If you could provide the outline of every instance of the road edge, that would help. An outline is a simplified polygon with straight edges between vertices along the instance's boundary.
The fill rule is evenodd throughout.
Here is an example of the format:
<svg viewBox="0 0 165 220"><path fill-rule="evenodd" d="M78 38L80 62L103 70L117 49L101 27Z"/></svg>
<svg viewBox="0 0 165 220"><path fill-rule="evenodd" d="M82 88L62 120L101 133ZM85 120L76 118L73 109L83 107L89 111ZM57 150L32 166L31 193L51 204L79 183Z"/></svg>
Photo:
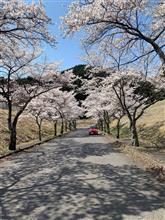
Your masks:
<svg viewBox="0 0 165 220"><path fill-rule="evenodd" d="M34 143L29 144L27 143L28 144L24 147L21 147L21 145L18 145L20 148L12 152L10 152L4 155L0 156L0 160L11 156L24 151L32 148L36 146L38 146L45 143L57 138L62 137L68 134L70 132L67 132L61 135L62 134L60 134L54 137L55 136L42 140L43 141L38 141Z"/></svg>

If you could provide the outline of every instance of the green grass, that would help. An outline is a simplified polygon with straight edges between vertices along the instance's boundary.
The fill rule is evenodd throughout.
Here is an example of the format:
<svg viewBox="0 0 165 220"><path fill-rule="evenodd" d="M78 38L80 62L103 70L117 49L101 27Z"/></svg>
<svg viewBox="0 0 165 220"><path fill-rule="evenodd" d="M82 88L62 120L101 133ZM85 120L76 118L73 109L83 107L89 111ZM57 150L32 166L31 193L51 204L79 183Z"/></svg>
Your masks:
<svg viewBox="0 0 165 220"><path fill-rule="evenodd" d="M161 147L165 148L165 100L164 100L155 104L146 110L146 111L142 117L138 120L137 124L140 141L144 146L153 147ZM129 129L129 123L127 117L123 117L121 121L121 137L122 139L126 139L131 137ZM111 131L114 136L116 134L116 130L115 125L116 127L116 121L111 122Z"/></svg>

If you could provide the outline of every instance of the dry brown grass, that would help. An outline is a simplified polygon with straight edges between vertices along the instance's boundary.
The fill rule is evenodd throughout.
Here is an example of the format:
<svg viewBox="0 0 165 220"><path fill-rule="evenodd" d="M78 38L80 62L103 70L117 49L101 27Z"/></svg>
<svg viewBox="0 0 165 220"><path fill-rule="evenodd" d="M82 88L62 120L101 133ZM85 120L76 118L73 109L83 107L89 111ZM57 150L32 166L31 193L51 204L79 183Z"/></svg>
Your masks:
<svg viewBox="0 0 165 220"><path fill-rule="evenodd" d="M36 124L34 118L31 117L26 115L22 115L24 116L20 118L18 122L17 131L17 145L19 145L25 143L31 142L38 139L38 129ZM5 110L0 109L0 155L6 154L8 151L9 133L9 131L7 127L7 111ZM51 123L46 121L44 122L43 123L42 132L42 136L43 138L47 138L51 136L53 136L53 123Z"/></svg>
<svg viewBox="0 0 165 220"><path fill-rule="evenodd" d="M141 147L137 148L132 146L129 146L130 141L127 140L127 138L130 138L129 125L127 117L124 117L121 122L121 142L118 142L118 145L115 144L115 146L121 146L121 150L125 153L130 155L134 160L138 162L148 171L152 173L155 178L162 182L165 181L165 166L164 162L160 160L155 158L154 154L152 154L152 150L155 150L155 146L158 150L161 148L165 149L165 100L163 100L150 107L141 118L137 123L139 136L140 138ZM116 121L114 121L111 125L112 130L115 135L115 129Z"/></svg>
<svg viewBox="0 0 165 220"><path fill-rule="evenodd" d="M83 120L78 120L77 123L77 127L81 128L82 127L88 127L97 123L98 122L94 119L81 119Z"/></svg>
<svg viewBox="0 0 165 220"><path fill-rule="evenodd" d="M137 124L138 128L138 131L141 143L146 147L165 147L165 100L164 100L155 104L149 108L148 109L143 116L139 119ZM121 138L130 138L129 125L127 117L123 117L121 121ZM116 121L114 121L111 125L112 131L114 135L116 131L116 129L115 131Z"/></svg>

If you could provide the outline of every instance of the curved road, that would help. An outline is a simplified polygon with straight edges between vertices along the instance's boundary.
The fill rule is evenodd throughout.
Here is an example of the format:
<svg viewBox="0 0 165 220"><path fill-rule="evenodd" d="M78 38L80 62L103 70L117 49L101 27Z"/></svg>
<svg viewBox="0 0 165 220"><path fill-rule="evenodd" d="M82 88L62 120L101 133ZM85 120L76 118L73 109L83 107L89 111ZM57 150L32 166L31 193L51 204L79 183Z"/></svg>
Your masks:
<svg viewBox="0 0 165 220"><path fill-rule="evenodd" d="M88 136L87 129L78 129L78 130L37 147L10 157L6 160L0 161L0 219L10 220L44 220L48 219L55 220L132 220L165 220L165 186L155 181L149 174L145 172L139 167L127 156L121 153L110 145L108 139L103 136Z"/></svg>

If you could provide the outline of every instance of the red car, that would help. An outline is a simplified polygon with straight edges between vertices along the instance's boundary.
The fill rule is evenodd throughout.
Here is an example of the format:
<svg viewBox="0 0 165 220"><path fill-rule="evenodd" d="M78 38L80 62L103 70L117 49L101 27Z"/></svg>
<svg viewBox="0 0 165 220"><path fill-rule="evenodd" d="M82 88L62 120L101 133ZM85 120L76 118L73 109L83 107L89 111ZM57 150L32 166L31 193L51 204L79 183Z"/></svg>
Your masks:
<svg viewBox="0 0 165 220"><path fill-rule="evenodd" d="M98 130L96 126L91 126L89 129L89 135L98 135Z"/></svg>

